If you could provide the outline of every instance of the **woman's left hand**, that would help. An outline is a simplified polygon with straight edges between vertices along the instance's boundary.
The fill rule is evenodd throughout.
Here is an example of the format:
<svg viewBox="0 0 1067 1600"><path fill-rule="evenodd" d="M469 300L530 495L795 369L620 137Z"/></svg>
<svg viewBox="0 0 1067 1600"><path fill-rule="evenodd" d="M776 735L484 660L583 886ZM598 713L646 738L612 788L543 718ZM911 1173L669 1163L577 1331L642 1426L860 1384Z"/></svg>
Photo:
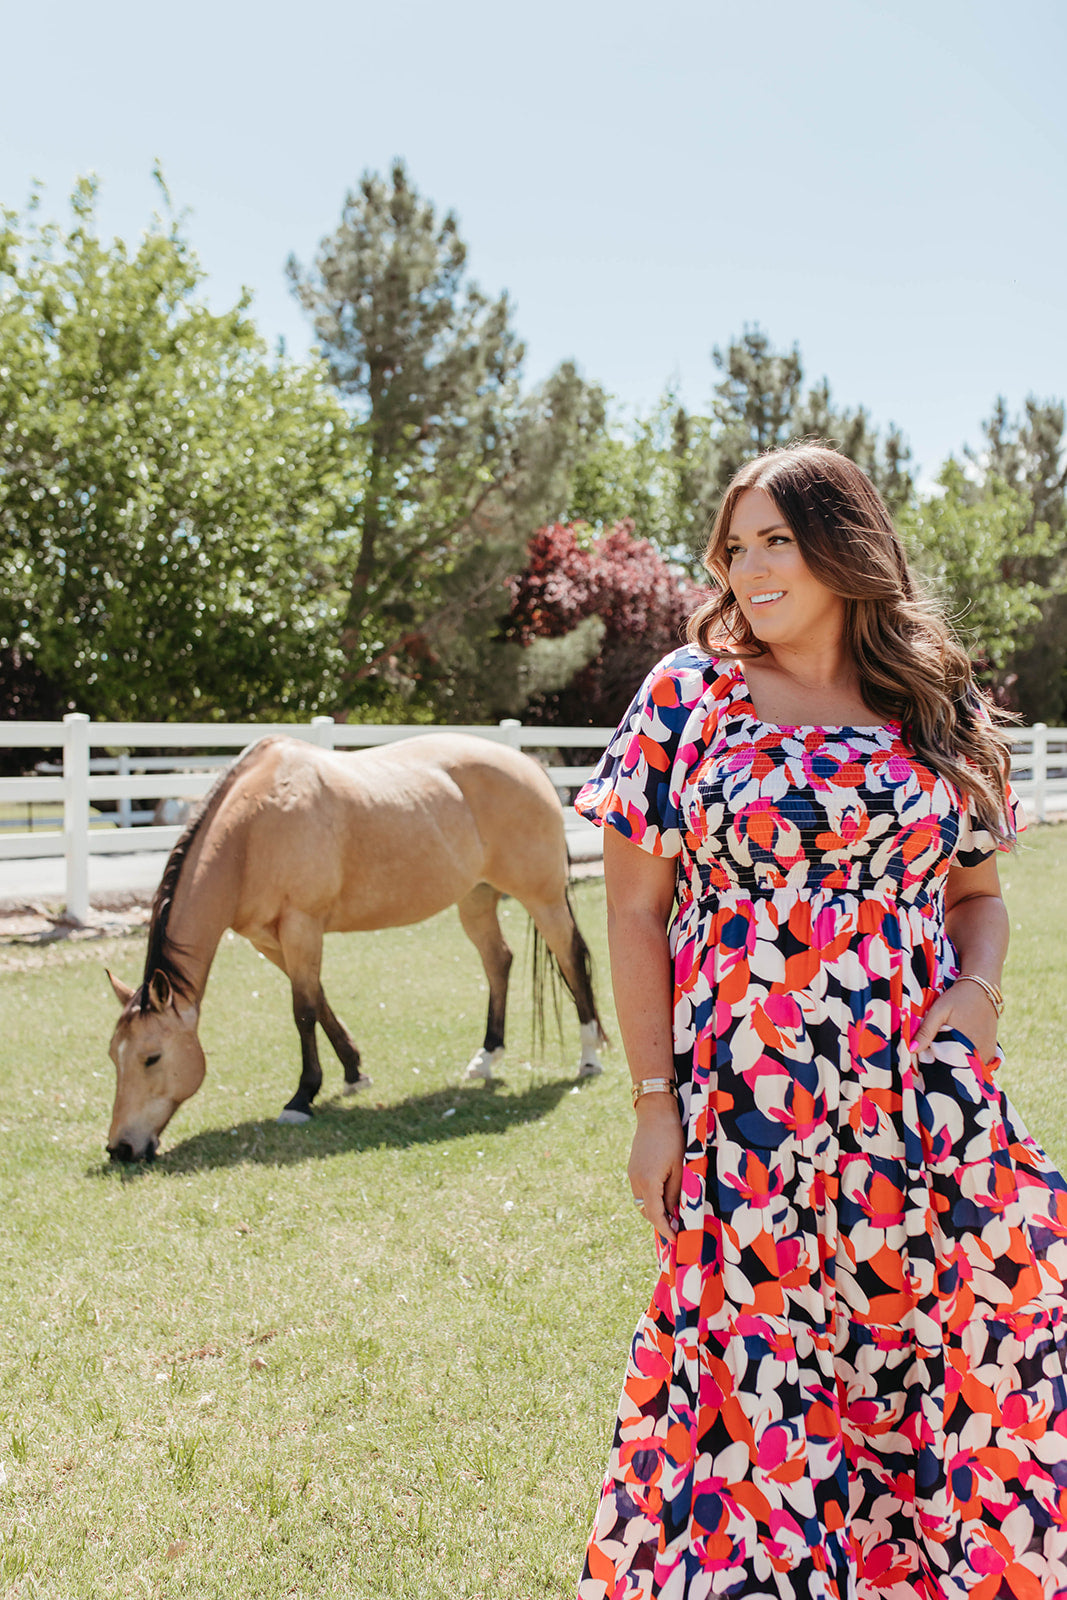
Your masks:
<svg viewBox="0 0 1067 1600"><path fill-rule="evenodd" d="M955 1028L970 1041L983 1064L988 1064L996 1055L998 1017L990 998L978 984L968 981L957 981L944 990L927 1011L912 1041L912 1051L917 1052L930 1046L940 1030Z"/></svg>

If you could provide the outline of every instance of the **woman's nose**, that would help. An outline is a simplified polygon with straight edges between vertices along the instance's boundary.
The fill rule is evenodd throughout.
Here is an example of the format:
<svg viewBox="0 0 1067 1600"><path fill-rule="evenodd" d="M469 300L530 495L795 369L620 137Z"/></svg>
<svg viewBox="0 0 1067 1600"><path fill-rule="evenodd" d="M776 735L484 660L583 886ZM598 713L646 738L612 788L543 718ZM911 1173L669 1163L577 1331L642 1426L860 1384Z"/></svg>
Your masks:
<svg viewBox="0 0 1067 1600"><path fill-rule="evenodd" d="M731 573L742 572L748 578L761 575L766 571L765 552L761 545L755 545L749 549L736 551L731 564Z"/></svg>

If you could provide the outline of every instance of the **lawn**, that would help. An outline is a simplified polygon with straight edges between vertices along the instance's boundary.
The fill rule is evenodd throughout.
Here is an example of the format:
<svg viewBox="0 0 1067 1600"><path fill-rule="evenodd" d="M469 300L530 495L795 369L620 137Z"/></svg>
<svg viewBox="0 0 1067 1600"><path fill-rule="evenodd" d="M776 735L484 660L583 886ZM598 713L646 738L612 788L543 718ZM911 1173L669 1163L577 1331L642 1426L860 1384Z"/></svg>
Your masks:
<svg viewBox="0 0 1067 1600"><path fill-rule="evenodd" d="M648 1233L632 1212L624 1171L632 1114L618 1050L602 1079L576 1087L577 1027L566 1012L563 1053L555 1043L530 1067L529 962L516 961L509 1069L497 1089L456 1084L481 1034L486 996L477 960L450 913L420 927L331 940L325 970L327 993L360 1042L375 1088L354 1103L339 1098L340 1069L329 1055L320 1113L308 1128L277 1127L273 1119L295 1086L299 1059L284 980L240 939L222 943L201 1025L210 1068L204 1087L174 1118L155 1167L124 1173L103 1158L113 1079L105 1048L116 1010L101 964L136 983L143 941L0 952L4 1070L0 1087L0 1175L3 1312L0 1335L0 1596L54 1600L134 1596L245 1599L266 1595L526 1600L572 1596L607 1446L627 1342L654 1276ZM1067 1163L1067 912L1064 907L1067 828L1035 830L1004 872L1015 933L1006 989L1004 1081L1033 1131ZM606 1023L611 1031L601 884L584 881L573 892L578 917L594 950ZM526 945L526 915L508 904L505 925L520 956Z"/></svg>

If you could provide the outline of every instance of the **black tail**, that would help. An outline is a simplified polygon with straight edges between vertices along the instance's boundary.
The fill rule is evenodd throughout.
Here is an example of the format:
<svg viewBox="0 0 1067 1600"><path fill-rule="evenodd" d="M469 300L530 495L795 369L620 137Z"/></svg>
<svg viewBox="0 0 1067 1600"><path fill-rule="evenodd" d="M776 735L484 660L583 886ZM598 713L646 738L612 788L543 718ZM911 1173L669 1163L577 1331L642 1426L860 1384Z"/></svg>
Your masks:
<svg viewBox="0 0 1067 1600"><path fill-rule="evenodd" d="M559 961L531 919L529 927L533 942L532 971L533 999L533 1049L535 1054L544 1052L546 1041L546 988L550 990L557 1036L562 1044L562 990L565 986L572 994L581 1022L596 1021L603 1044L608 1043L596 1005L593 981L593 966L591 954L578 927L568 893L566 897L573 931L571 955L576 981L574 988L568 983Z"/></svg>

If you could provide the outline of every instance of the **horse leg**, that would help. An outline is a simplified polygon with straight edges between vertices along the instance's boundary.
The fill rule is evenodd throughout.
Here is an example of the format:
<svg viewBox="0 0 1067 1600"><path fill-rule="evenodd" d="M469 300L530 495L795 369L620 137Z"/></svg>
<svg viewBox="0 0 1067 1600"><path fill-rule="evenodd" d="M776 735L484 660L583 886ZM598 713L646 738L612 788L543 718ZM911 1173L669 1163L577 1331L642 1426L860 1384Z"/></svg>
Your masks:
<svg viewBox="0 0 1067 1600"><path fill-rule="evenodd" d="M293 1013L301 1044L302 1066L297 1091L279 1115L278 1122L305 1123L312 1117L312 1102L321 1088L322 1071L318 1053L316 1033L321 993L322 924L301 912L290 910L283 914L278 926L278 940L285 968L291 984Z"/></svg>
<svg viewBox="0 0 1067 1600"><path fill-rule="evenodd" d="M318 992L317 1021L323 1028L344 1070L344 1094L354 1094L371 1085L371 1079L360 1070L361 1058L359 1050L344 1024L334 1013L327 1000L320 980ZM281 945L261 936L253 940L256 948L289 976Z"/></svg>
<svg viewBox="0 0 1067 1600"><path fill-rule="evenodd" d="M502 934L497 914L500 892L486 883L480 883L456 903L463 929L479 953L490 989L486 1029L483 1045L469 1062L465 1075L467 1079L491 1079L503 1059L507 992L512 953Z"/></svg>
<svg viewBox="0 0 1067 1600"><path fill-rule="evenodd" d="M318 1020L325 1032L344 1070L344 1084L343 1093L347 1095L354 1094L371 1085L371 1079L360 1070L361 1059L359 1050L347 1029L329 1005L320 984L319 995Z"/></svg>
<svg viewBox="0 0 1067 1600"><path fill-rule="evenodd" d="M580 1025L581 1050L578 1071L578 1078L591 1078L604 1071L597 1048L607 1043L596 1008L592 984L590 954L576 922L565 890L556 901L526 904L526 908L557 962L563 978L575 1001Z"/></svg>

